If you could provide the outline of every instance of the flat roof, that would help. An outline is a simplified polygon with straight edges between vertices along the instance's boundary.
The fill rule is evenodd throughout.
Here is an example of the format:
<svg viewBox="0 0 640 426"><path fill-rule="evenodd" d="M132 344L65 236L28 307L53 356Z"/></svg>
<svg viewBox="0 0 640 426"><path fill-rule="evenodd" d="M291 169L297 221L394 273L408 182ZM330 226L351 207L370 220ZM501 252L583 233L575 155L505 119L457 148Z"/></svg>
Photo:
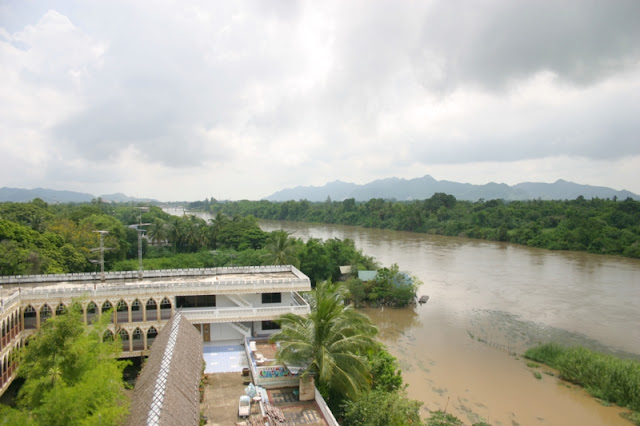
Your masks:
<svg viewBox="0 0 640 426"><path fill-rule="evenodd" d="M275 280L289 281L302 280L309 281L308 277L292 266L265 267L211 268L202 269L160 270L145 271L143 279L138 279L136 271L111 272L106 275L106 281L100 281L100 274L71 274L0 277L0 282L7 294L13 294L19 287L23 290L27 289L34 292L51 290L78 289L90 287L96 290L107 290L116 287L122 288L131 287L151 286L159 284L167 285L196 284L216 284L246 282L267 282Z"/></svg>

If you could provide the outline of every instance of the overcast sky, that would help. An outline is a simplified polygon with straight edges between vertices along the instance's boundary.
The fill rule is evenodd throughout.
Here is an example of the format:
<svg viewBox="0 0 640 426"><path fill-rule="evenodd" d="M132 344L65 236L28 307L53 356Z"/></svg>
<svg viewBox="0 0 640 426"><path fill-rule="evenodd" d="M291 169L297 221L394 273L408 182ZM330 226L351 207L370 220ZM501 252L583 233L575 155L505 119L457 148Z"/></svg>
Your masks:
<svg viewBox="0 0 640 426"><path fill-rule="evenodd" d="M361 183L388 177L416 178L429 174L439 180L475 183L567 180L640 192L640 1L634 0L341 1L86 1L0 0L0 186L25 188L42 187L102 194L117 192L163 200L232 199L258 199L284 188L302 185L321 185L334 180Z"/></svg>

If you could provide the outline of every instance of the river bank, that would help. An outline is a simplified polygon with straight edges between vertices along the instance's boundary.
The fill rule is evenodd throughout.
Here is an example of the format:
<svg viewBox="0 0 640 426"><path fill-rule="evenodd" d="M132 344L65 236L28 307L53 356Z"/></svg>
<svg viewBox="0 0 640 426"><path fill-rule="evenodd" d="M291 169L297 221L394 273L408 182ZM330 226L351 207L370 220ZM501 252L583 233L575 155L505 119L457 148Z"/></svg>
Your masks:
<svg viewBox="0 0 640 426"><path fill-rule="evenodd" d="M271 221L261 221L261 227L267 231L283 228L299 238L351 238L365 254L373 256L384 264L398 263L402 269L417 275L424 283L419 293L431 295L427 304L409 309L364 309L380 329L380 338L400 361L410 397L424 402L423 412L444 408L469 424L482 418L495 425L541 424L630 425L618 415L625 410L618 407L604 407L582 389L545 374L538 380L522 358L511 356L509 352L521 353L539 342L550 340L582 345L627 357L637 358L640 353L640 319L636 314L640 309L640 262L636 260L571 252L553 252L508 244L356 227Z"/></svg>

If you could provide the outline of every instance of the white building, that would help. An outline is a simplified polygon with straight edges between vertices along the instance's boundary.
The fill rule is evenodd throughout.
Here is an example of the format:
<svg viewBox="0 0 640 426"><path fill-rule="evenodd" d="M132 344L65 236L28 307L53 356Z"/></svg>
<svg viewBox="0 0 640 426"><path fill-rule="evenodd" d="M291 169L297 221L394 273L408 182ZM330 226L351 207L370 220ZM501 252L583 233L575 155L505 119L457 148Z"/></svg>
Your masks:
<svg viewBox="0 0 640 426"><path fill-rule="evenodd" d="M297 292L311 290L310 279L293 266L268 266L264 267L245 267L144 271L144 279L138 279L137 272L113 272L105 274L105 281L100 281L100 274L67 274L0 277L2 289L2 302L0 306L0 322L3 330L0 345L0 395L4 392L15 376L17 364L17 349L24 344L25 339L37 330L45 320L61 313L75 300L80 301L86 323L112 310L111 325L104 338L113 337L117 332L123 341L123 357L146 356L159 331L176 310L198 329L204 342L215 341L242 341L245 337L271 334L278 327L273 321L283 313L309 314L311 308Z"/></svg>

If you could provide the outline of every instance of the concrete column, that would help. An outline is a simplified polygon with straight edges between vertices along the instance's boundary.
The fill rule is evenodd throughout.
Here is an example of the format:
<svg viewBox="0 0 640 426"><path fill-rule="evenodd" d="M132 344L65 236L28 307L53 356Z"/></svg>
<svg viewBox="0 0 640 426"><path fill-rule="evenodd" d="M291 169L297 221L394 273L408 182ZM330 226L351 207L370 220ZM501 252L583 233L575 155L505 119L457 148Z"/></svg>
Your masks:
<svg viewBox="0 0 640 426"><path fill-rule="evenodd" d="M36 311L36 329L39 330L40 328L40 309L34 307L34 308Z"/></svg>
<svg viewBox="0 0 640 426"><path fill-rule="evenodd" d="M128 303L127 302L128 316L128 323L131 323L132 321L132 313L131 306L132 302Z"/></svg>

